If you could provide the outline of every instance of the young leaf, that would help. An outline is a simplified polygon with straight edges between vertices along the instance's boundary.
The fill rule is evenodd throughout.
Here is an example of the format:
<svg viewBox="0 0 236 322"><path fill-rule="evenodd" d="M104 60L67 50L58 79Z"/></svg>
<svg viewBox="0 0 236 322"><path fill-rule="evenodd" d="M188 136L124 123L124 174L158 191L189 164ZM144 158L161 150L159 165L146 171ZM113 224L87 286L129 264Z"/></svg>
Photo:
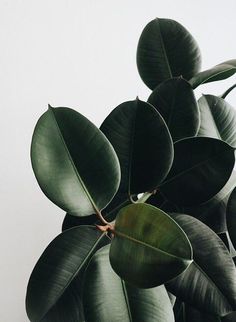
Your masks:
<svg viewBox="0 0 236 322"><path fill-rule="evenodd" d="M72 215L79 216L85 216L90 215L104 208L110 201L116 192L118 188L120 180L120 169L118 160L113 148L102 132L98 129L86 118L74 110L67 108L53 108L49 107L49 110L42 115L35 128L32 140L31 149L31 157L33 169L36 177L41 188L48 198L64 210Z"/></svg>
<svg viewBox="0 0 236 322"><path fill-rule="evenodd" d="M201 62L201 57L199 48L195 40L189 32L179 23L170 19L156 18L147 24L143 31L139 40L137 51L137 64L139 73L143 81L150 89L154 89L158 85L169 78L182 76L188 80L194 76L200 70Z"/></svg>
<svg viewBox="0 0 236 322"><path fill-rule="evenodd" d="M92 226L84 226L70 229L59 235L53 240L42 254L33 271L30 278L27 289L26 302L26 308L28 316L31 322L36 322L40 321L45 322L70 322L79 321L82 313L81 308L81 300L82 284L81 277L88 263L92 256L98 249L107 244L109 240L107 236L103 234Z"/></svg>
<svg viewBox="0 0 236 322"><path fill-rule="evenodd" d="M167 283L168 290L181 299L193 306L201 310L217 315L222 316L236 309L236 270L234 264L228 251L221 239L208 227L196 219L187 215L179 214L171 214L174 219L186 233L193 247L194 260L187 270L171 281Z"/></svg>
<svg viewBox="0 0 236 322"><path fill-rule="evenodd" d="M182 206L191 206L203 203L210 199L221 190L228 180L233 169L235 160L233 148L223 141L211 138L199 137L195 137L179 141L175 143L175 154L172 167L164 182L159 186L159 190L171 201Z"/></svg>
<svg viewBox="0 0 236 322"><path fill-rule="evenodd" d="M231 194L228 201L226 215L227 228L228 228L229 235L235 249L236 249L236 189L235 187Z"/></svg>
<svg viewBox="0 0 236 322"><path fill-rule="evenodd" d="M204 136L217 138L222 140L226 142L231 146L236 147L236 112L234 108L228 103L223 99L219 97L211 95L204 95L198 100L200 110L201 120L201 124L200 128L198 132L198 136Z"/></svg>
<svg viewBox="0 0 236 322"><path fill-rule="evenodd" d="M149 97L148 102L154 106L162 116L166 123L174 141L184 138L194 136L197 134L200 124L200 115L199 110L192 88L188 82L181 77L173 78L166 81L157 86Z"/></svg>
<svg viewBox="0 0 236 322"><path fill-rule="evenodd" d="M225 79L233 75L236 71L236 59L232 59L219 64L210 69L200 72L194 75L189 81L193 88L193 89L204 83L212 82Z"/></svg>
<svg viewBox="0 0 236 322"><path fill-rule="evenodd" d="M160 285L166 282L181 273L188 267L192 260L192 251L191 246L183 230L165 213L159 209L147 204L133 204L121 209L117 217L114 230L114 237L112 240L110 251L110 257L111 265L117 274L126 281L138 287L144 288L148 288Z"/></svg>
<svg viewBox="0 0 236 322"><path fill-rule="evenodd" d="M139 322L174 322L174 317L172 307L168 295L164 286L162 285L158 287L150 289L139 289L124 282L115 274L110 265L109 260L109 247L105 246L96 253L92 258L86 271L84 287L84 294L83 299L86 322L102 321L103 322L128 322L132 321Z"/></svg>
<svg viewBox="0 0 236 322"><path fill-rule="evenodd" d="M123 103L114 109L108 116L100 127L102 131L107 137L113 146L119 158L121 169L121 181L118 194L123 194L127 196L153 190L158 186L161 181L165 178L169 171L173 160L173 145L171 137L167 127L162 117L150 104L137 99Z"/></svg>

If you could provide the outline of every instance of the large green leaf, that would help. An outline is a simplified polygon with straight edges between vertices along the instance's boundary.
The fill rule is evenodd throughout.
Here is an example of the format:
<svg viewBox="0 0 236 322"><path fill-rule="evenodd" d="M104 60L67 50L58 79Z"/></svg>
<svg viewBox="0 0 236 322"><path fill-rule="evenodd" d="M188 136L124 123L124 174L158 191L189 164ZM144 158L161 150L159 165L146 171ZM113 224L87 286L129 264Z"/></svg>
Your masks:
<svg viewBox="0 0 236 322"><path fill-rule="evenodd" d="M201 119L201 125L197 135L217 138L222 140L235 147L236 147L236 112L234 108L228 103L223 99L219 97L211 95L204 95L198 100L199 104Z"/></svg>
<svg viewBox="0 0 236 322"><path fill-rule="evenodd" d="M109 249L106 245L94 255L90 263L86 272L85 280L84 295L83 300L84 304L85 318L86 322L137 322L174 322L174 317L172 307L167 293L163 285L155 288L147 289L139 289L124 282L115 274L110 265L108 255Z"/></svg>
<svg viewBox="0 0 236 322"><path fill-rule="evenodd" d="M147 204L133 204L121 209L116 219L114 237L112 240L110 251L110 259L112 267L119 276L126 281L139 287L148 288L160 285L171 279L179 274L188 267L192 259L192 251L191 246L183 230L165 213L159 209Z"/></svg>
<svg viewBox="0 0 236 322"><path fill-rule="evenodd" d="M201 63L200 50L195 40L189 32L179 23L170 19L156 18L147 24L140 37L137 50L137 63L139 74L146 85L151 89L153 89L162 82L169 78L181 76L188 80L189 79L199 72Z"/></svg>
<svg viewBox="0 0 236 322"><path fill-rule="evenodd" d="M131 195L154 190L161 181L165 178L169 171L173 160L173 145L171 137L167 127L161 115L148 103L136 99L136 100L123 103L114 109L101 125L101 129L112 144L119 158L121 169L121 181L118 194L127 195L126 199Z"/></svg>
<svg viewBox="0 0 236 322"><path fill-rule="evenodd" d="M118 188L120 180L120 171L118 159L111 145L102 132L98 129L86 118L74 110L67 108L53 108L49 107L49 110L42 115L35 128L32 140L31 149L31 156L33 169L39 184L41 188L48 198L64 210L73 215L80 216L90 215L104 208L110 201L116 192Z"/></svg>
<svg viewBox="0 0 236 322"><path fill-rule="evenodd" d="M182 214L172 214L174 219L186 233L193 247L193 254L194 260L187 270L167 284L168 290L186 302L200 310L203 310L212 314L223 316L236 309L236 270L234 264L228 251L224 244L221 240L212 230L195 218Z"/></svg>
<svg viewBox="0 0 236 322"><path fill-rule="evenodd" d="M231 194L228 201L227 208L226 218L227 226L230 238L233 244L235 249L236 249L236 189L235 187Z"/></svg>
<svg viewBox="0 0 236 322"><path fill-rule="evenodd" d="M101 247L107 244L109 240L107 236L103 234L92 226L84 226L70 229L59 235L51 242L41 256L32 273L28 284L26 300L26 308L29 319L33 322L69 322L82 321L83 312L81 309L81 298L82 286L81 277L89 261L94 253Z"/></svg>
<svg viewBox="0 0 236 322"><path fill-rule="evenodd" d="M226 210L229 196L236 185L236 175L235 171L233 171L230 178L224 187L212 198L206 202L200 205L189 207L183 207L182 210L185 213L193 216L203 222L207 225L214 231L218 233L226 232L227 229L226 224Z"/></svg>
<svg viewBox="0 0 236 322"><path fill-rule="evenodd" d="M160 113L164 119L166 123L174 141L184 138L194 136L197 134L200 124L200 115L199 110L191 85L185 80L181 77L173 78L166 81L157 86L149 97L148 102L154 106Z"/></svg>
<svg viewBox="0 0 236 322"><path fill-rule="evenodd" d="M187 206L191 206L205 202L210 199L221 190L228 180L233 169L235 160L233 148L223 141L211 138L198 137L177 141L174 146L175 150L175 154L172 167L164 182L159 187L160 191L171 201L178 205Z"/></svg>
<svg viewBox="0 0 236 322"><path fill-rule="evenodd" d="M233 75L236 71L236 59L232 59L219 64L215 66L210 69L203 71L200 72L194 75L189 81L193 88L195 88L202 84L206 83L225 79Z"/></svg>

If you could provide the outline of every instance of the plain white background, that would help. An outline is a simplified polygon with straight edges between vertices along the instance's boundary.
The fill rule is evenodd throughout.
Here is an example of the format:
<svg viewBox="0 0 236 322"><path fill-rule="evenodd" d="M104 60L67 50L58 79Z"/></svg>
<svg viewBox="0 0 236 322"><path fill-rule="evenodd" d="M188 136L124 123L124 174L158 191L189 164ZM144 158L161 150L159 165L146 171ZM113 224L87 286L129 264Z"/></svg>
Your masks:
<svg viewBox="0 0 236 322"><path fill-rule="evenodd" d="M0 193L1 210L0 241L0 322L24 322L28 321L25 311L24 303L27 281L35 263L46 246L60 231L64 213L47 199L40 190L32 173L29 154L32 132L38 118L47 108L48 102L53 106L67 106L76 109L90 119L98 126L109 112L120 103L134 98L138 95L143 100L147 99L149 91L142 82L137 72L135 60L137 42L142 29L148 22L156 17L172 18L183 24L194 36L201 47L203 58L203 68L208 68L229 59L236 58L236 43L235 38L236 22L235 18L236 6L235 0L230 1L197 1L177 0L154 1L68 0L0 0L0 104L1 108L0 127L1 148ZM220 94L236 80L233 76L229 81L201 87L198 93ZM236 107L236 94L232 93L227 99Z"/></svg>

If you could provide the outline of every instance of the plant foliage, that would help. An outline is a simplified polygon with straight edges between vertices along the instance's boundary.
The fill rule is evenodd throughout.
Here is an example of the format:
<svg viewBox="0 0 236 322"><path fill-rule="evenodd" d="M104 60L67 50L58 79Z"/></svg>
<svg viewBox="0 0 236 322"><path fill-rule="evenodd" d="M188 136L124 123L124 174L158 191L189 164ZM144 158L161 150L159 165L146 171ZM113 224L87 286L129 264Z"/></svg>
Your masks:
<svg viewBox="0 0 236 322"><path fill-rule="evenodd" d="M229 60L205 71L201 71L201 55L196 40L180 23L170 19L157 18L148 23L141 34L137 48L137 63L139 74L146 85L152 90L147 101L137 99L121 103L111 111L99 129L81 114L67 107L49 108L39 119L34 130L31 147L31 156L33 171L42 190L49 199L66 212L61 233L49 245L39 259L29 279L26 297L26 311L31 322L177 322L220 322L235 321L236 301L236 270L235 266L236 228L236 176L234 171L236 140L236 110L224 99L236 85L232 85L222 96L206 94L196 99L194 89L204 83L222 80L236 73L236 60Z"/></svg>

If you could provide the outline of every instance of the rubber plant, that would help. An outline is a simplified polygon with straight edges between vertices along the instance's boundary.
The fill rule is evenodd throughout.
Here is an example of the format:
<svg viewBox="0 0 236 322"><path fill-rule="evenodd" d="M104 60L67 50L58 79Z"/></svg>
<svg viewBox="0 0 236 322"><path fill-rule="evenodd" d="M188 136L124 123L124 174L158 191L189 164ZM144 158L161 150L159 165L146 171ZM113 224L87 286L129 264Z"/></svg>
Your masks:
<svg viewBox="0 0 236 322"><path fill-rule="evenodd" d="M37 180L43 192L49 199L66 212L62 232L47 247L38 261L29 279L26 298L26 309L31 322L129 322L183 322L236 321L236 271L234 261L236 241L236 197L234 169L236 140L236 112L225 99L235 84L222 95L206 94L196 100L194 89L204 83L222 80L236 73L236 60L229 60L205 71L201 71L201 54L195 38L179 23L170 19L157 18L148 23L140 37L137 49L137 65L140 76L151 91L147 101L136 99L124 102L111 111L99 129L77 111L64 107L54 108L50 106L38 121L33 134L31 149L32 166Z"/></svg>

